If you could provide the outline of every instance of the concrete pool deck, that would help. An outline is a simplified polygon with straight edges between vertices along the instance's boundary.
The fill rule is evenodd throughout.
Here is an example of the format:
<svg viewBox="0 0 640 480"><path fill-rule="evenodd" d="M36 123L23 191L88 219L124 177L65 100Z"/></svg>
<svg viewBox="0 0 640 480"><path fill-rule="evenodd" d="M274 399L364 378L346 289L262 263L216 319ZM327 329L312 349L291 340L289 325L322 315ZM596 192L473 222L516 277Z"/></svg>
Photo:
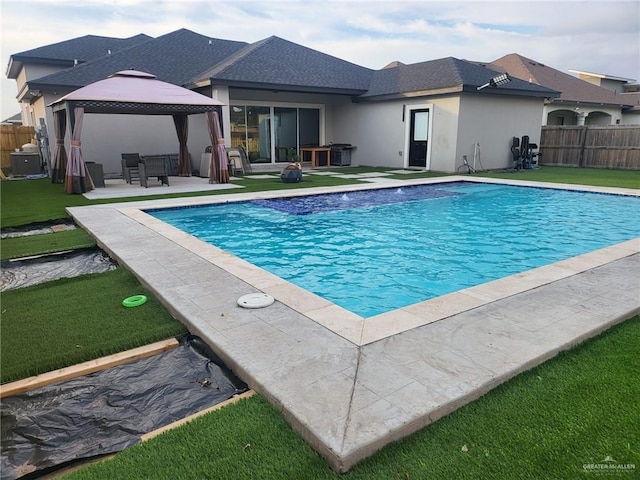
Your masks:
<svg viewBox="0 0 640 480"><path fill-rule="evenodd" d="M430 179L386 181L380 184L222 195L68 208L75 221L91 233L103 249L137 276L191 332L202 337L240 378L266 397L302 436L339 471L345 471L380 448L427 425L480 396L510 378L640 312L640 238L571 259L364 320L354 314L149 216L143 209L376 188L448 181L478 181L640 195L637 190L559 185L462 177ZM242 309L236 304L239 296L262 291L277 299L273 305L260 309Z"/></svg>

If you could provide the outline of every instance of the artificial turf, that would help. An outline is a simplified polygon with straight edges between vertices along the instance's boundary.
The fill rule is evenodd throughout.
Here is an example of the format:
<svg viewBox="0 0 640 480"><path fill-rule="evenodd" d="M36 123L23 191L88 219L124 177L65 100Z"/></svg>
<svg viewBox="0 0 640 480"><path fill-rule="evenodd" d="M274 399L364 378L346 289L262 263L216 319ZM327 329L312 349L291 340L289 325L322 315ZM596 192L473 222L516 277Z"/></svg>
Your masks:
<svg viewBox="0 0 640 480"><path fill-rule="evenodd" d="M640 350L640 321L637 316L597 338L519 376L415 435L389 446L342 477L348 479L538 479L595 478L596 473L582 469L584 464L603 462L605 457L636 466L634 472L624 472L614 478L640 478L640 428L636 405L640 396L638 354ZM123 311L120 302L125 297L143 291L133 276L121 270L62 280L2 294L0 359L3 382L87 360L182 333L184 329L150 296L149 311L140 307ZM118 454L116 459L71 474L72 479L127 478L295 479L339 478L319 456L291 430L280 414L258 396L216 412L140 446ZM65 207L102 203L85 199L80 195L65 195L60 187L45 179L1 183L2 227L66 217ZM640 188L640 172L554 167L518 172L489 172L478 175L524 180ZM360 182L311 175L309 181L302 184L283 184L278 180L240 180L247 191L320 186ZM394 178L424 177L432 174L418 173Z"/></svg>
<svg viewBox="0 0 640 480"><path fill-rule="evenodd" d="M2 207L2 214L0 218L0 227L4 228L68 217L65 207L111 203L115 199L89 200L81 195L65 195L62 184L52 184L50 180L46 179L2 181L0 191L0 203ZM542 168L515 172L483 172L473 175L510 179L632 188L640 188L640 171L561 167L543 167ZM233 182L243 187L242 192L294 189L362 183L356 180L322 175L306 175L302 183L283 183L279 178L269 179L258 179L242 178ZM216 191L196 192L125 198L118 198L117 202L139 201L156 199L229 194L225 189ZM390 168L352 167L340 167L340 173L350 174L377 171L386 171ZM445 174L434 172L418 172L407 175L393 175L388 178L405 179L444 176Z"/></svg>
<svg viewBox="0 0 640 480"><path fill-rule="evenodd" d="M185 327L171 316L155 297L144 290L133 275L123 267L109 272L62 279L30 287L2 292L2 314L0 318L0 363L1 367L0 381L4 383L82 362L186 333ZM123 299L136 294L146 294L149 300L145 305L133 308L125 308L122 304Z"/></svg>
<svg viewBox="0 0 640 480"><path fill-rule="evenodd" d="M25 225L36 222L43 222L55 219L67 217L65 207L87 205L92 203L81 195L68 195L64 193L63 185L51 183L51 179L29 179L6 181L2 181L0 188L0 199L2 207L2 214L0 218L0 227L5 227Z"/></svg>
<svg viewBox="0 0 640 480"><path fill-rule="evenodd" d="M59 232L2 239L0 243L0 258L3 260L24 257L39 254L44 254L90 247L96 245L95 240L91 237L82 229L78 228Z"/></svg>
<svg viewBox="0 0 640 480"><path fill-rule="evenodd" d="M108 203L153 200L168 198L179 198L196 196L219 195L229 194L229 190L221 190L178 193L169 193L161 195L156 195L111 199L90 200L81 195L64 193L63 185L51 183L50 179L28 179L8 181L2 181L0 191L0 202L2 206L2 214L0 218L0 227L5 228L25 225L37 222L44 222L61 218L68 218L66 211L68 207L103 204ZM301 183L283 183L280 178L264 179L240 178L232 182L242 187L242 193L267 190L282 190L351 184L360 182L356 180L319 175L306 175ZM384 170L380 168L356 167L341 169L341 173L357 173ZM434 176L438 175L424 172L420 176Z"/></svg>
<svg viewBox="0 0 640 480"><path fill-rule="evenodd" d="M287 425L282 417L262 397L256 396L199 418L180 428L167 432L148 442L119 453L114 459L95 464L64 477L69 480L162 479L367 479L505 479L578 479L603 478L602 472L596 473L585 469L584 465L603 464L605 457L612 457L618 465L635 465L634 470L619 474L615 478L637 478L640 473L640 416L636 405L640 394L640 318L636 316L599 336L515 378L414 435L390 445L340 477Z"/></svg>
<svg viewBox="0 0 640 480"><path fill-rule="evenodd" d="M622 170L587 168L541 166L543 167L536 169L525 169L517 171L501 171L483 172L473 175L478 176L519 180L588 185L640 189L640 171L636 170Z"/></svg>

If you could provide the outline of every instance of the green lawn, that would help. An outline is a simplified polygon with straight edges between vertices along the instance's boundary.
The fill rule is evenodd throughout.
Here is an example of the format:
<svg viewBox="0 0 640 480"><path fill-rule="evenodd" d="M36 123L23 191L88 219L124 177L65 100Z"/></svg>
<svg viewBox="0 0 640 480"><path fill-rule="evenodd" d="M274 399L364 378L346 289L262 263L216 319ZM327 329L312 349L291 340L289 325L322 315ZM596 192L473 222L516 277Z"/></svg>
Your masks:
<svg viewBox="0 0 640 480"><path fill-rule="evenodd" d="M58 280L30 287L2 292L2 306L0 346L1 383L7 382L86 361L186 333L185 327L170 316L166 309L151 295L142 288L134 276L125 269L119 268L113 271ZM140 307L126 308L121 303L123 299L136 294L147 294L149 301Z"/></svg>
<svg viewBox="0 0 640 480"><path fill-rule="evenodd" d="M69 217L65 211L66 207L90 205L118 202L140 201L153 199L174 198L208 195L223 195L231 192L224 190L159 195L99 200L89 200L80 194L75 195L65 194L62 184L52 184L50 180L46 179L2 181L0 185L0 202L2 206L2 214L0 218L0 227L5 228ZM279 178L269 179L255 179L243 178L232 183L243 186L242 190L237 190L230 193L272 190L281 190L362 183L351 179L345 179L319 175L306 175L302 183L283 183ZM350 167L340 170L344 173L358 173L367 171L386 170L380 168ZM419 176L438 176L438 174L426 173L420 173Z"/></svg>
<svg viewBox="0 0 640 480"><path fill-rule="evenodd" d="M499 178L546 182L589 185L628 188L632 188L636 189L640 188L640 171L633 171L602 169L562 167L543 167L538 169L528 170L522 170L515 172L490 172L475 174L473 176L483 176L495 178Z"/></svg>
<svg viewBox="0 0 640 480"><path fill-rule="evenodd" d="M3 260L15 258L19 258L33 255L49 253L95 246L95 241L83 229L77 228L76 229L52 233L19 237L9 238L1 240L0 258Z"/></svg>
<svg viewBox="0 0 640 480"><path fill-rule="evenodd" d="M49 179L26 180L2 181L0 187L0 202L2 206L2 214L0 218L0 228L9 227L67 217L65 207L125 201L138 201L152 199L229 194L225 190L210 192L197 192L117 199L95 200L88 200L81 195L65 195L62 184L52 184ZM474 174L477 176L562 183L640 188L640 171L631 171L560 167L543 167L535 170L526 170L510 173L490 172ZM243 186L242 192L303 188L362 183L356 180L317 175L307 175L301 184L286 184L277 179L268 180L262 179L242 179L233 183ZM357 173L389 170L384 168L354 167L342 167L340 173ZM408 175L396 175L389 178L405 179L440 176L444 174L419 172Z"/></svg>
<svg viewBox="0 0 640 480"><path fill-rule="evenodd" d="M360 479L364 480L411 479L449 480L454 479L574 479L607 478L583 470L583 464L601 463L606 456L612 456L619 464L636 464L637 472L614 477L622 479L638 478L640 471L640 417L637 406L640 395L640 317L626 322L566 353L509 381L481 398L411 436L388 446L344 475L338 475L293 431L284 420L263 398L256 396L207 415L145 443L122 452L113 459L90 466L65 477L69 480L196 479Z"/></svg>
<svg viewBox="0 0 640 480"><path fill-rule="evenodd" d="M71 206L89 205L93 203L81 195L65 195L62 184L52 184L49 179L36 179L32 180L23 180L1 181L0 186L0 200L2 214L0 218L0 227L7 227L17 226L67 217L65 208Z"/></svg>
<svg viewBox="0 0 640 480"><path fill-rule="evenodd" d="M596 474L583 472L582 464L601 462L608 454L620 463L636 463L638 471L615 478L637 478L640 467L640 425L636 407L640 392L640 321L637 316L610 331L518 377L409 438L391 445L351 470L344 478L367 479L536 479L594 478ZM184 329L153 297L142 307L127 309L120 305L123 298L144 291L133 275L120 268L115 271L50 282L43 285L2 293L2 315L0 321L0 357L2 382L9 381L184 333ZM163 479L221 478L290 479L339 478L262 398L257 396L211 414L149 442L118 454L115 460L94 465L68 476L73 479ZM52 185L47 179L1 182L2 228L66 217L65 207L103 203L85 200L81 195L64 195L61 185ZM547 167L523 172L477 174L496 177L566 183L640 188L640 172ZM56 237L0 241L3 258L69 248L93 241L87 236L51 234ZM301 184L284 184L279 181L241 180L247 191L322 186L361 182L319 176ZM417 173L396 178L424 177L432 174ZM637 279L630 279L630 288L637 288ZM353 168L351 172L373 170Z"/></svg>

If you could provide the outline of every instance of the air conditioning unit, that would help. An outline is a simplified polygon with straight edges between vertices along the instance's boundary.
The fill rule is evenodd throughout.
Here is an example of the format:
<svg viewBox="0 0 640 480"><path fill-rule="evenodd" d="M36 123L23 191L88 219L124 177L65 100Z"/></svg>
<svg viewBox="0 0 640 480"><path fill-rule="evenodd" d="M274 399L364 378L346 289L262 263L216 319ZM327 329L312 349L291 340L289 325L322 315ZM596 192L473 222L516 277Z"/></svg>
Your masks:
<svg viewBox="0 0 640 480"><path fill-rule="evenodd" d="M20 153L10 153L12 174L14 176L19 176L36 175L42 173L41 164L41 158L39 153L20 152Z"/></svg>

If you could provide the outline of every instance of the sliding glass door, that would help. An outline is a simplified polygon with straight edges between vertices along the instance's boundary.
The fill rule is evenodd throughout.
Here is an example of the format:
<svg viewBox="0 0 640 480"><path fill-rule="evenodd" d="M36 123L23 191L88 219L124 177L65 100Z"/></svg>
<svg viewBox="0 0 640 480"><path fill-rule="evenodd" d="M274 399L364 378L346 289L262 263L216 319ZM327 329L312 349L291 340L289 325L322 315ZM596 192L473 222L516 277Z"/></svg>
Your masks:
<svg viewBox="0 0 640 480"><path fill-rule="evenodd" d="M235 105L230 108L231 130L231 146L236 147L241 146L246 150L250 163L266 163L287 162L291 160L292 153L297 152L300 147L318 146L320 141L320 108L301 108L293 106L267 106Z"/></svg>
<svg viewBox="0 0 640 480"><path fill-rule="evenodd" d="M299 116L299 147L311 147L320 145L320 110L313 108L298 108Z"/></svg>
<svg viewBox="0 0 640 480"><path fill-rule="evenodd" d="M297 108L274 107L274 126L275 148L275 156L276 162L288 162L291 152L297 150L298 125Z"/></svg>

